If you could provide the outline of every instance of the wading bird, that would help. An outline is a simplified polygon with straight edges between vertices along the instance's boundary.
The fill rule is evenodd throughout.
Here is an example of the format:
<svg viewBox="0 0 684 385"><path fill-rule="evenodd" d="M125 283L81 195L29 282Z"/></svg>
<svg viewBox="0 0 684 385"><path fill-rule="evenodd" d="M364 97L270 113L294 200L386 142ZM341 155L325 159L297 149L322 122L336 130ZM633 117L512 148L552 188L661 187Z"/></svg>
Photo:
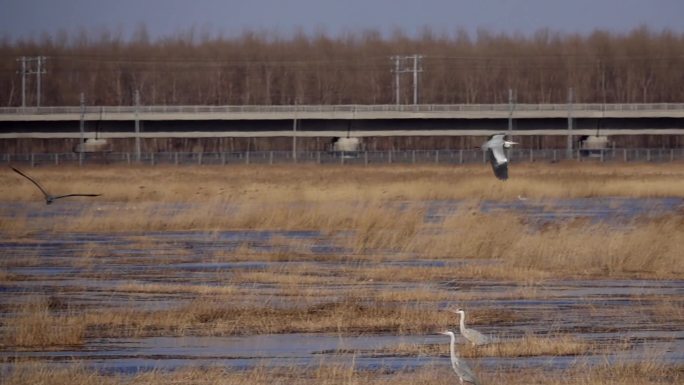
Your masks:
<svg viewBox="0 0 684 385"><path fill-rule="evenodd" d="M44 187L35 180L14 167L11 167L15 172L24 177L30 181L39 188L38 189L43 193L47 205L52 204L54 200L69 197L82 196L93 197L103 195L101 194L68 194L56 196L49 194Z"/></svg>
<svg viewBox="0 0 684 385"><path fill-rule="evenodd" d="M465 311L459 308L456 311L450 310L449 311L460 315L460 319L459 328L461 334L469 341L476 346L480 346L489 344L497 342L495 338L487 336L474 329L466 328L465 323Z"/></svg>
<svg viewBox="0 0 684 385"><path fill-rule="evenodd" d="M452 367L454 371L458 376L461 384L469 384L476 385L481 384L477 378L466 362L460 359L456 353L455 342L455 336L453 332L449 331L439 333L441 334L450 336L450 354Z"/></svg>
<svg viewBox="0 0 684 385"><path fill-rule="evenodd" d="M515 142L505 140L505 134L499 133L491 136L488 141L481 146L482 150L485 151L490 162L495 176L501 180L508 180L508 160L505 155L504 148L509 148L514 144L519 144Z"/></svg>

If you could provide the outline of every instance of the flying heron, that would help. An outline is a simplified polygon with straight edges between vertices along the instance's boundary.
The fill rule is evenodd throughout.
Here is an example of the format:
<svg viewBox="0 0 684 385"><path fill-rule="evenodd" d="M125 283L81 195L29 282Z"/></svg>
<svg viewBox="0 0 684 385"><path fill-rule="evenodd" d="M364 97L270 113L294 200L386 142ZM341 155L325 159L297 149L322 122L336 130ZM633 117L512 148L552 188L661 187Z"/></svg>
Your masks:
<svg viewBox="0 0 684 385"><path fill-rule="evenodd" d="M45 201L47 205L52 204L54 200L68 197L81 196L93 197L103 195L101 194L68 194L56 196L49 194L46 190L42 185L32 178L15 168L10 166L15 172L24 177L30 181L37 186L39 190L43 193Z"/></svg>
<svg viewBox="0 0 684 385"><path fill-rule="evenodd" d="M452 312L460 315L460 319L459 328L461 334L472 344L476 346L480 346L490 344L497 342L495 338L487 336L474 329L466 328L465 323L465 311L459 308L455 311L451 310L448 310Z"/></svg>
<svg viewBox="0 0 684 385"><path fill-rule="evenodd" d="M491 136L488 141L481 146L482 150L486 152L492 166L492 168L496 177L501 180L508 180L508 160L505 155L504 148L509 148L514 144L519 144L515 142L505 140L505 134L501 133L498 133Z"/></svg>
<svg viewBox="0 0 684 385"><path fill-rule="evenodd" d="M450 336L450 354L452 367L454 371L458 376L461 384L469 384L476 385L480 384L479 380L467 364L466 362L461 360L458 356L456 352L455 343L455 336L453 332L449 331L439 333L441 334Z"/></svg>

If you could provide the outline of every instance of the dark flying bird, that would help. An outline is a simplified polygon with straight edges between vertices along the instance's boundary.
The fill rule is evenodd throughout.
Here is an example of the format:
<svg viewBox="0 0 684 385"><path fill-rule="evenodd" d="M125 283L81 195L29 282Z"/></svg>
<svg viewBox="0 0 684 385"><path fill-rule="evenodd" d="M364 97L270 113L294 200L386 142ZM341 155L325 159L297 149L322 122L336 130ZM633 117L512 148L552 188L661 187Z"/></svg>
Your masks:
<svg viewBox="0 0 684 385"><path fill-rule="evenodd" d="M486 152L492 166L495 176L502 181L508 179L508 160L505 155L504 148L509 148L514 144L519 144L515 142L505 140L505 134L499 133L491 136L488 141L483 144L481 148Z"/></svg>
<svg viewBox="0 0 684 385"><path fill-rule="evenodd" d="M50 195L42 185L32 178L15 168L10 166L14 171L27 179L37 186L38 188L43 194L47 205L52 204L54 200L62 198L78 196L82 196L93 197L103 195L101 194L69 194L56 196Z"/></svg>

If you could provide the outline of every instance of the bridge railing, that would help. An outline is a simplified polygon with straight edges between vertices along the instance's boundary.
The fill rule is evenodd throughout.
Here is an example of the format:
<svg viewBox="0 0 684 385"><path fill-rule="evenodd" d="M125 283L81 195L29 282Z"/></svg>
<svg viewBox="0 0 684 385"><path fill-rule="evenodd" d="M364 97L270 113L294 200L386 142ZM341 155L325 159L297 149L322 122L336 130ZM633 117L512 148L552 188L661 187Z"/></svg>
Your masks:
<svg viewBox="0 0 684 385"><path fill-rule="evenodd" d="M9 115L73 114L79 114L83 112L90 114L141 113L181 113L185 114L228 113L301 113L368 112L476 112L503 111L566 111L570 110L579 112L584 111L661 111L684 110L684 103L648 103L626 104L580 104L466 104L388 105L260 105L220 106L198 105L194 106L172 105L140 106L87 106L83 108L75 106L17 107L0 107L0 114Z"/></svg>
<svg viewBox="0 0 684 385"><path fill-rule="evenodd" d="M4 154L0 157L0 161L9 164L26 164L31 166L104 164L191 165L271 164L291 164L298 163L321 164L345 164L368 165L391 164L461 164L486 163L487 159L482 151L477 149L466 150L424 150L336 152L324 151L302 151L295 154L290 151L216 152L176 152L142 153L139 160L133 152L80 153L42 153ZM560 149L539 150L527 149L510 149L509 156L512 163L521 162L589 161L600 162L669 162L684 161L684 148L641 148L617 149L575 150L569 159L566 150Z"/></svg>

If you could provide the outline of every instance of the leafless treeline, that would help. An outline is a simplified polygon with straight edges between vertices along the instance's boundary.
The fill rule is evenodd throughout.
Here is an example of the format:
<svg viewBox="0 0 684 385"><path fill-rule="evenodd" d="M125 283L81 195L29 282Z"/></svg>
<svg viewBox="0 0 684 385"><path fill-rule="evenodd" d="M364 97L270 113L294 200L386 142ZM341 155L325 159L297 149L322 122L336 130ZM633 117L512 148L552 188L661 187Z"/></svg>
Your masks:
<svg viewBox="0 0 684 385"><path fill-rule="evenodd" d="M419 82L419 103L507 103L509 89L513 89L518 103L563 103L567 101L568 89L573 87L576 102L639 103L684 101L684 35L639 28L625 35L598 31L584 35L562 34L543 29L532 36L495 35L481 30L475 38L463 32L444 37L427 30L418 38L410 38L400 32L387 39L374 30L338 37L299 34L285 40L258 33L246 33L238 38L197 38L190 33L151 42L144 30L127 41L107 32L70 35L63 33L31 41L0 41L0 106L21 106L21 81L19 57L47 56L46 73L42 78L41 105L77 105L82 91L88 105L132 105L134 90L139 90L142 104L161 105L321 104L395 104L395 84L393 55L423 54ZM403 73L400 78L401 103L412 103L412 73ZM27 105L36 105L36 75L27 75Z"/></svg>

